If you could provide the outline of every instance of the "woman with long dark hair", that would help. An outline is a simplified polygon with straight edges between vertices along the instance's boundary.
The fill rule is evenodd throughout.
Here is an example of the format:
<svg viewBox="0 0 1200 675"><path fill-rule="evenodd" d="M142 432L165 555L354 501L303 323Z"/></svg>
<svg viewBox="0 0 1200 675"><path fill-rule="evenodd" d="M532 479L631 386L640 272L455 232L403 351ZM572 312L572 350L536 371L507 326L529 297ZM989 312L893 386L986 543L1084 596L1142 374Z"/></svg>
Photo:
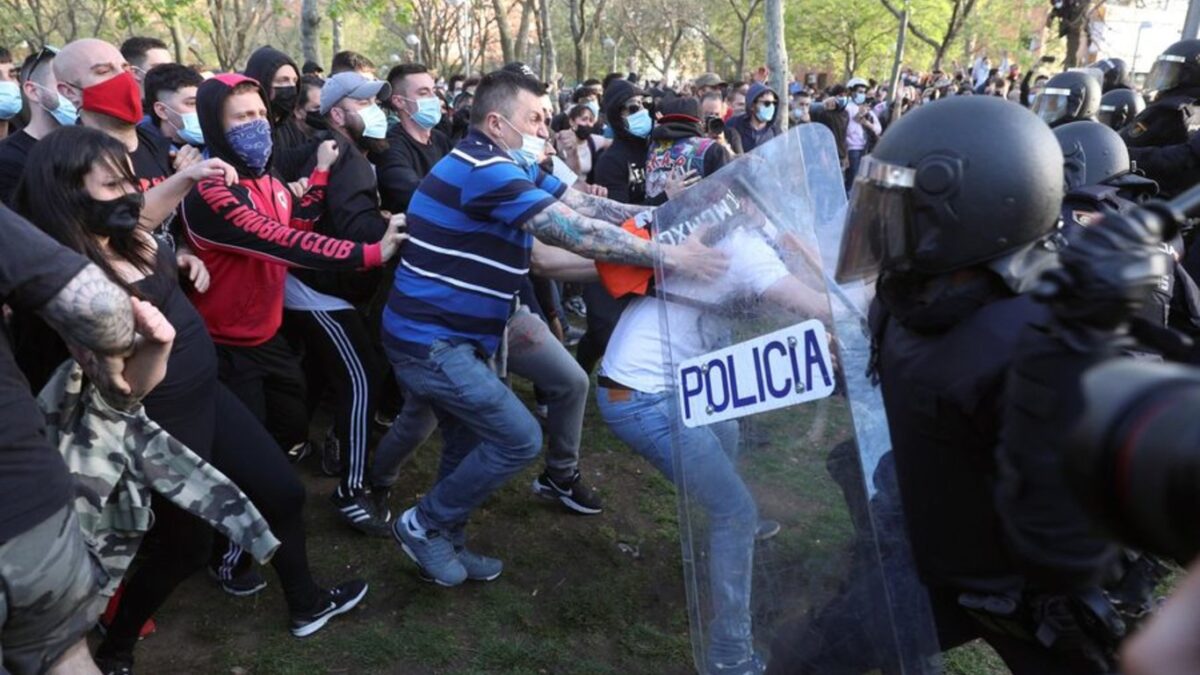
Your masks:
<svg viewBox="0 0 1200 675"><path fill-rule="evenodd" d="M331 617L351 609L367 592L367 583L356 579L330 589L319 588L309 572L301 513L306 491L275 442L253 415L218 381L215 348L200 317L180 289L174 255L137 224L142 201L124 146L99 131L77 126L58 129L34 146L14 196L15 209L63 244L84 254L130 293L157 306L177 330L164 381L143 400L148 417L234 481L259 508L282 544L271 562L278 573L289 608L292 634L301 637L317 632ZM132 652L139 630L179 584L204 565L211 549L212 531L205 523L157 497L153 504L155 523L147 538L157 538L142 565L128 578L120 605L97 652L97 661L106 673L132 673ZM22 317L24 339L18 341L18 359L36 388L66 355L65 347L46 338L31 340L27 317Z"/></svg>

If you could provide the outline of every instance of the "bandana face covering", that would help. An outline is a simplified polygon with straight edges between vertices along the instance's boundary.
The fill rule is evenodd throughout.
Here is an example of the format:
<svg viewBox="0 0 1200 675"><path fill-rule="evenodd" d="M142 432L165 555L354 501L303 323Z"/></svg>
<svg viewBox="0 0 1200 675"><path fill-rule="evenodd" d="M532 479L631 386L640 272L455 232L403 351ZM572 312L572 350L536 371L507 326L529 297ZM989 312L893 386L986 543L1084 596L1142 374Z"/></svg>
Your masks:
<svg viewBox="0 0 1200 675"><path fill-rule="evenodd" d="M143 118L142 101L138 85L132 73L126 71L105 81L82 89L82 110L110 116L130 124L138 124Z"/></svg>
<svg viewBox="0 0 1200 675"><path fill-rule="evenodd" d="M270 124L264 119L259 119L232 128L227 132L226 137L232 149L247 167L257 176L261 176L264 172L272 154L272 141Z"/></svg>

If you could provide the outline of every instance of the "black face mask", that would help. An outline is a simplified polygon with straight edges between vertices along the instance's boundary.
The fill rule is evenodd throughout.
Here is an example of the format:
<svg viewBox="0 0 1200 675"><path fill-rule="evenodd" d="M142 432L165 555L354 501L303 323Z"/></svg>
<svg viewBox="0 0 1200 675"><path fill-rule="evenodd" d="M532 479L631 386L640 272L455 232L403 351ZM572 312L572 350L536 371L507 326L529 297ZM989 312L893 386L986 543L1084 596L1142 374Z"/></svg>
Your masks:
<svg viewBox="0 0 1200 675"><path fill-rule="evenodd" d="M293 85L280 87L273 87L271 102L272 111L278 116L285 116L289 114L294 110L298 95L297 87Z"/></svg>
<svg viewBox="0 0 1200 675"><path fill-rule="evenodd" d="M585 140L591 135L592 131L592 127L579 126L574 129L574 132L578 140Z"/></svg>
<svg viewBox="0 0 1200 675"><path fill-rule="evenodd" d="M328 129L328 124L324 116L323 116L317 111L308 111L305 115L305 123L311 128L315 130L324 130Z"/></svg>
<svg viewBox="0 0 1200 675"><path fill-rule="evenodd" d="M129 236L138 225L141 211L144 205L144 195L140 192L133 192L111 200L103 201L87 197L88 206L86 210L85 225L89 232L98 236L113 237Z"/></svg>

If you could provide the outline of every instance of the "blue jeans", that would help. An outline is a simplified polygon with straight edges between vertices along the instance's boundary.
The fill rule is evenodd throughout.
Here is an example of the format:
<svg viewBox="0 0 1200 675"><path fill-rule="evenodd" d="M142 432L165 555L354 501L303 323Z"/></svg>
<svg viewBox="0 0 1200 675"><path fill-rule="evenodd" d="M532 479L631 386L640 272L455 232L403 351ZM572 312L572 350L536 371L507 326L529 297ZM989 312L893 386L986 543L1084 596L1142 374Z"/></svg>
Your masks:
<svg viewBox="0 0 1200 675"><path fill-rule="evenodd" d="M861 161L867 151L864 150L848 150L847 154L848 165L844 177L845 188L848 194L858 173Z"/></svg>
<svg viewBox="0 0 1200 675"><path fill-rule="evenodd" d="M420 358L391 349L386 349L398 381L407 394L433 406L442 433L444 444L436 485L417 503L418 514L424 526L451 533L464 527L471 512L507 481L540 455L543 440L540 426L526 407L498 377L470 344L452 345L443 341L434 341L427 358Z"/></svg>
<svg viewBox="0 0 1200 675"><path fill-rule="evenodd" d="M753 553L757 514L755 503L735 467L738 439L737 422L728 421L697 428L684 428L678 415L676 398L670 393L655 394L598 387L596 396L600 414L615 435L650 462L678 487L682 484L688 496L703 508L708 518L709 580L712 603L708 640L708 664L741 662L752 654L752 637L749 605L752 582ZM680 432L678 464L672 450L672 427Z"/></svg>

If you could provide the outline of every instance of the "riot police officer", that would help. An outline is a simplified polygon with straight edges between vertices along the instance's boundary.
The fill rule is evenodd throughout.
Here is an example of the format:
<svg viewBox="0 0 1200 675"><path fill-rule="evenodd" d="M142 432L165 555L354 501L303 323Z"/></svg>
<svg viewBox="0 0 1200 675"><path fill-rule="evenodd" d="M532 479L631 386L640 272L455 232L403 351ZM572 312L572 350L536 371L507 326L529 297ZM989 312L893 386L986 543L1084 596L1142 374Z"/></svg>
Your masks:
<svg viewBox="0 0 1200 675"><path fill-rule="evenodd" d="M943 650L979 637L989 642L1016 675L1097 674L1110 672L1106 651L1096 645L1061 599L1077 587L1092 588L1110 547L1088 548L1060 576L1031 577L1029 559L1008 534L1007 515L997 509L997 454L1005 427L1005 386L1018 338L1025 327L1045 324L1050 312L1030 295L1044 270L1055 268L1061 240L1056 229L1063 195L1063 157L1051 131L1028 111L987 97L970 97L923 108L904 118L881 140L859 177L848 213L839 272L843 278L879 274L871 320L876 352L875 364L887 412L902 503L918 569L928 587ZM1054 508L1066 495L1036 491L1034 502Z"/></svg>
<svg viewBox="0 0 1200 675"><path fill-rule="evenodd" d="M1080 120L1094 120L1099 109L1101 95L1101 85L1095 71L1081 70L1073 70L1057 74L1048 81L1034 102L1032 110L1036 114L1052 128L1067 123Z"/></svg>
<svg viewBox="0 0 1200 675"><path fill-rule="evenodd" d="M1083 229L1099 222L1106 213L1126 213L1157 194L1158 188L1154 181L1132 173L1128 151L1119 135L1104 125L1091 122L1075 122L1055 128L1054 132L1064 155L1065 194L1062 211L1063 231L1068 243L1076 239ZM1164 251L1170 253L1173 264L1156 286L1139 312L1139 316L1160 327L1171 325L1191 335L1200 335L1200 290L1180 263L1184 253L1182 238L1177 235L1164 245Z"/></svg>
<svg viewBox="0 0 1200 675"><path fill-rule="evenodd" d="M1146 105L1143 97L1131 89L1120 88L1106 92L1101 98L1097 116L1098 121L1117 131L1122 129L1145 109Z"/></svg>
<svg viewBox="0 0 1200 675"><path fill-rule="evenodd" d="M1172 197L1200 180L1200 162L1190 153L1166 153L1163 148L1184 144L1200 126L1200 109L1196 105L1200 98L1200 39L1178 41L1159 56L1146 79L1143 90L1154 99L1143 112L1120 132L1130 150L1130 157L1145 174L1159 183L1163 196Z"/></svg>
<svg viewBox="0 0 1200 675"><path fill-rule="evenodd" d="M1087 68L1098 71L1102 74L1102 92L1106 93L1117 90L1133 88L1128 65L1122 58L1107 58L1089 65Z"/></svg>

